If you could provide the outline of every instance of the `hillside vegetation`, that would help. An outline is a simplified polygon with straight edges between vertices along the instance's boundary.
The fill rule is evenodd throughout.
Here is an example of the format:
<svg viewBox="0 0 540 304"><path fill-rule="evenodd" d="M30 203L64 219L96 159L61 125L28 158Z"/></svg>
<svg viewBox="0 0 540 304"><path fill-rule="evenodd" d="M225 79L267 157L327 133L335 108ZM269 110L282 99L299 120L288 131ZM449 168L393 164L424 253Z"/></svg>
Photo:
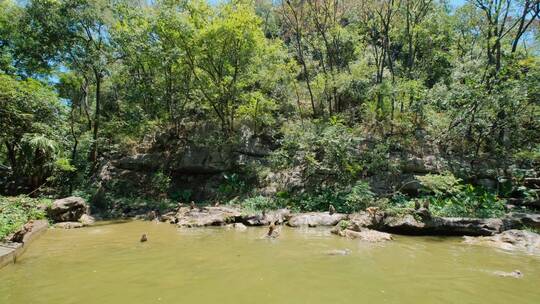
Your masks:
<svg viewBox="0 0 540 304"><path fill-rule="evenodd" d="M0 0L0 194L58 197L75 194L88 199L94 210L112 216L132 215L151 209L169 210L179 202L238 204L250 209L291 208L297 210L327 210L331 204L340 212L351 212L374 206L395 211L428 202L436 215L487 217L499 216L513 208L526 210L540 207L540 84L539 27L540 1L530 0L470 0L457 8L438 0L348 0L224 1L214 5L198 0L160 0L154 1L108 0Z"/></svg>

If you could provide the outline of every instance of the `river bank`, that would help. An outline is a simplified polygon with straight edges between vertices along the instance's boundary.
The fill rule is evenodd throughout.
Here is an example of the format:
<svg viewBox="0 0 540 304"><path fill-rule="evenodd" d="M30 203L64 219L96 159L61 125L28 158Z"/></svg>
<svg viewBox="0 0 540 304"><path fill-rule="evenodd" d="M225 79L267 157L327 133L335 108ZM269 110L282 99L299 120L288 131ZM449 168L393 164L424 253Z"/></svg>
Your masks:
<svg viewBox="0 0 540 304"><path fill-rule="evenodd" d="M297 228L329 227L334 235L370 242L383 242L393 240L393 235L440 236L466 236L465 243L483 245L510 250L524 251L533 254L540 254L540 236L534 232L540 229L540 214L510 213L501 218L454 218L433 216L428 208L404 209L399 212L385 211L372 207L360 212L350 214L336 213L332 211L322 212L295 213L287 209L270 210L257 212L244 210L236 206L187 206L179 205L177 209L164 214L154 211L133 218L168 223L180 228L219 227L242 229L251 226L270 226L279 225ZM89 213L88 204L80 197L69 197L55 201L46 208L47 217L56 229L73 229L93 225L95 220ZM24 251L24 249L34 237L47 228L48 222L43 220L30 222L14 233L0 246L4 249L0 258L2 266L15 261Z"/></svg>

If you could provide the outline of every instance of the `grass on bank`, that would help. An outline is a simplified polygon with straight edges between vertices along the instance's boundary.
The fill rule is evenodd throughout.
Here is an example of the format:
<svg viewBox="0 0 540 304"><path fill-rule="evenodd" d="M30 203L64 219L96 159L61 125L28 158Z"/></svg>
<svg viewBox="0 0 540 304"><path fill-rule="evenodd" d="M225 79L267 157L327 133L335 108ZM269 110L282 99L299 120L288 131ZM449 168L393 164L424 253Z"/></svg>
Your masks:
<svg viewBox="0 0 540 304"><path fill-rule="evenodd" d="M32 198L25 196L8 197L0 196L0 240L4 240L7 236L21 228L24 224L30 220L39 219L45 219L45 213L44 208L39 207L49 205L53 202L49 199L43 198Z"/></svg>

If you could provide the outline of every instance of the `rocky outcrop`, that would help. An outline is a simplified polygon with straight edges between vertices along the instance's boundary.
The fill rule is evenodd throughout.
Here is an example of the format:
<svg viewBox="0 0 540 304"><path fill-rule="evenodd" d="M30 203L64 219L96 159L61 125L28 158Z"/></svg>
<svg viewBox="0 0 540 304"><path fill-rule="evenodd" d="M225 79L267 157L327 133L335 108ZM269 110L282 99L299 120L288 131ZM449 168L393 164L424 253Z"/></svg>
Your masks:
<svg viewBox="0 0 540 304"><path fill-rule="evenodd" d="M255 214L249 214L242 216L241 222L248 226L264 226L269 225L272 223L279 225L284 223L289 219L291 215L290 210L285 208L286 209L281 209L273 211L269 211Z"/></svg>
<svg viewBox="0 0 540 304"><path fill-rule="evenodd" d="M493 235L503 231L504 224L501 219L458 218L433 217L428 219L423 219L416 215L409 214L397 216L390 216L385 218L380 226L380 230L393 233L413 235L461 235L482 236Z"/></svg>
<svg viewBox="0 0 540 304"><path fill-rule="evenodd" d="M487 237L465 237L464 243L469 244L487 246L512 251L522 251L533 254L540 254L540 235L533 232L521 230L508 230L496 235Z"/></svg>
<svg viewBox="0 0 540 304"><path fill-rule="evenodd" d="M22 255L30 243L35 239L48 228L48 222L45 220L32 220L27 223L18 231L14 234L9 237L7 242L0 242L0 269L6 265L11 263L15 263L18 257Z"/></svg>
<svg viewBox="0 0 540 304"><path fill-rule="evenodd" d="M348 215L338 213L330 214L327 212L311 212L309 213L304 213L296 214L290 217L287 223L288 226L295 227L308 226L306 227L329 226L335 226L339 221L347 219Z"/></svg>
<svg viewBox="0 0 540 304"><path fill-rule="evenodd" d="M82 228L84 225L82 223L78 222L61 222L54 224L53 228L66 229L71 229Z"/></svg>
<svg viewBox="0 0 540 304"><path fill-rule="evenodd" d="M77 222L84 214L88 214L89 208L87 204L83 198L74 196L56 200L53 204L46 209L47 217L51 220L55 222Z"/></svg>
<svg viewBox="0 0 540 304"><path fill-rule="evenodd" d="M518 213L510 213L503 219L505 226L505 230L512 229L518 229L526 227L536 229L540 229L540 214Z"/></svg>
<svg viewBox="0 0 540 304"><path fill-rule="evenodd" d="M432 216L427 209L421 208L418 210L410 210L400 214L391 214L378 211L374 213L362 212L350 215L347 228L356 231L361 231L362 228L368 228L390 233L410 235L457 235L486 236L493 235L505 230L505 225L502 219L457 218L436 217Z"/></svg>
<svg viewBox="0 0 540 304"><path fill-rule="evenodd" d="M333 256L343 256L350 255L351 251L350 249L333 249L335 250L330 250L325 252L326 255Z"/></svg>
<svg viewBox="0 0 540 304"><path fill-rule="evenodd" d="M230 229L235 229L239 231L243 231L247 229L247 228L244 224L240 223L234 223L232 224L228 224L226 227Z"/></svg>
<svg viewBox="0 0 540 304"><path fill-rule="evenodd" d="M176 224L180 227L193 227L216 226L223 226L227 224L236 222L241 216L240 211L234 208L226 207L210 207L198 208L196 207L192 209L188 207L181 207L176 216Z"/></svg>
<svg viewBox="0 0 540 304"><path fill-rule="evenodd" d="M84 226L90 226L94 224L95 222L95 218L87 214L83 214L79 219L78 222L79 222Z"/></svg>
<svg viewBox="0 0 540 304"><path fill-rule="evenodd" d="M340 236L370 242L380 242L389 241L393 239L391 234L370 229L362 228L357 231L349 229L344 229L339 228L331 230L333 231L331 232Z"/></svg>
<svg viewBox="0 0 540 304"><path fill-rule="evenodd" d="M161 168L165 165L172 171L179 173L186 173L207 174L218 173L228 170L232 155L227 151L223 152L211 150L204 147L186 146L183 151L179 151L177 154L171 155L164 153L155 153L137 154L119 159L113 163L116 168L133 171L152 172Z"/></svg>
<svg viewBox="0 0 540 304"><path fill-rule="evenodd" d="M419 157L415 156L411 156L404 160L401 165L401 172L405 173L426 174L431 173L433 174L440 173L445 166L442 160L433 155L426 155L428 156Z"/></svg>

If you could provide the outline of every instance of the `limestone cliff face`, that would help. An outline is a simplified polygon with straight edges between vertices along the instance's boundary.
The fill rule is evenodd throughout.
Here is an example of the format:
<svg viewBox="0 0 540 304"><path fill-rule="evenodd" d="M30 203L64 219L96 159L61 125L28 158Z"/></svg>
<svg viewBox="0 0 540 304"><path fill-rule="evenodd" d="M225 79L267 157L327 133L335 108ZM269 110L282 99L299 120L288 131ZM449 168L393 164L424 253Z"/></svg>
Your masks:
<svg viewBox="0 0 540 304"><path fill-rule="evenodd" d="M222 144L202 144L172 136L166 133L157 138L146 139L142 144L129 155L117 156L103 161L94 179L101 192L113 192L120 195L131 196L135 194L148 195L148 189L154 175L158 172L164 172L171 180L170 192L179 191L189 191L193 200L205 200L214 197L225 176L234 172L240 172L247 166L257 163L263 163L271 150L270 145L247 131L242 133L241 137ZM198 138L205 137L199 133Z"/></svg>
<svg viewBox="0 0 540 304"><path fill-rule="evenodd" d="M281 191L309 191L310 183L302 178L302 168L286 168L275 170L265 166L268 162L268 157L278 146L276 140L268 137L255 136L246 129L240 131L238 137L221 144L204 142L205 132L193 136L191 140L166 133L146 140L131 154L111 158L103 162L95 178L102 192L113 191L118 194L131 196L148 194L148 188L156 172L165 172L171 179L169 195L175 191L189 191L192 200L207 200L215 197L226 176L235 172L245 180L245 169L255 166L269 169L250 185L250 189L267 196L275 195ZM503 180L512 174L511 169L516 167L510 160L496 160L489 158L464 159L442 151L426 140L413 150L401 149L392 150L385 157L389 169L376 172L360 177L369 182L372 192L378 195L384 195L398 191L412 195L419 194L420 184L416 177L428 174L440 174L446 172L451 172L468 183L479 185L492 190L499 189ZM373 140L366 140L362 144L349 152L360 155L372 148ZM531 185L540 189L540 182L536 182L537 177L525 179ZM526 201L529 207L540 207L540 201ZM520 199L512 199L511 203L517 205L525 203ZM531 176L539 176L533 172Z"/></svg>

